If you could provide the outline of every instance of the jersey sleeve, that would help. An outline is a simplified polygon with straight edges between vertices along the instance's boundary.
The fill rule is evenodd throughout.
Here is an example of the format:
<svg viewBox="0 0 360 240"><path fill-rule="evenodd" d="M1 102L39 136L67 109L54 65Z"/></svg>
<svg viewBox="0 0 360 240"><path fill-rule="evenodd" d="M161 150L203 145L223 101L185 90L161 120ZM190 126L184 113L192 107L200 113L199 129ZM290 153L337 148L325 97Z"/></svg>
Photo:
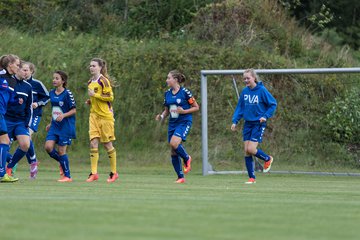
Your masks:
<svg viewBox="0 0 360 240"><path fill-rule="evenodd" d="M168 106L167 103L166 99L167 93L167 92L164 93L163 106L167 107Z"/></svg>
<svg viewBox="0 0 360 240"><path fill-rule="evenodd" d="M39 83L38 96L38 100L37 104L40 106L45 106L49 101L50 100L49 93L45 86L43 85L45 84Z"/></svg>
<svg viewBox="0 0 360 240"><path fill-rule="evenodd" d="M103 101L112 102L114 99L114 97L111 85L109 80L105 78L101 78L100 80L100 84L102 87L102 91L98 93L95 93L94 97Z"/></svg>
<svg viewBox="0 0 360 240"><path fill-rule="evenodd" d="M184 90L186 94L185 94L187 102L191 105L195 102L195 98L193 96L192 92L188 89L184 88Z"/></svg>
<svg viewBox="0 0 360 240"><path fill-rule="evenodd" d="M238 123L241 119L242 117L243 119L244 111L244 106L245 108L244 99L244 95L242 92L239 98L238 103L236 107L235 111L232 118L232 123L237 124L238 124Z"/></svg>
<svg viewBox="0 0 360 240"><path fill-rule="evenodd" d="M276 100L267 89L264 89L263 93L263 97L265 104L266 102L267 108L266 112L265 112L263 117L265 117L267 119L273 116L273 115L275 111L277 106L277 102Z"/></svg>
<svg viewBox="0 0 360 240"><path fill-rule="evenodd" d="M67 96L68 110L69 111L74 108L76 108L76 104L75 99L72 92L69 90L67 90L68 94Z"/></svg>
<svg viewBox="0 0 360 240"><path fill-rule="evenodd" d="M32 107L33 99L32 89L29 83L29 87L27 93L28 93L28 97L26 99L25 114L26 118L26 122L25 122L27 127L29 127L32 120L33 111Z"/></svg>

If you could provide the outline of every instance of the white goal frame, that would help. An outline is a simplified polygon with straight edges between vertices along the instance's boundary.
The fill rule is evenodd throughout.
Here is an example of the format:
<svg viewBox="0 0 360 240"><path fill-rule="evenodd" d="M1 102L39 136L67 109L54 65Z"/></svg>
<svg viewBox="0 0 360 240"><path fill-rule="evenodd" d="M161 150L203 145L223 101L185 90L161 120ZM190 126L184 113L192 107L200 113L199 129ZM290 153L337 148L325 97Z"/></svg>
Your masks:
<svg viewBox="0 0 360 240"><path fill-rule="evenodd" d="M214 171L211 165L208 160L208 98L207 91L208 93L207 82L207 76L212 75L238 75L244 73L245 69L239 70L201 70L201 113L202 135L202 175L219 174L237 174L246 173L243 171ZM256 74L327 74L350 73L360 73L360 67L356 67L352 68L318 68L296 69L255 69ZM358 176L360 176L360 173L346 173L324 172L313 172L291 171L271 171L274 173L286 173L307 174L330 175Z"/></svg>

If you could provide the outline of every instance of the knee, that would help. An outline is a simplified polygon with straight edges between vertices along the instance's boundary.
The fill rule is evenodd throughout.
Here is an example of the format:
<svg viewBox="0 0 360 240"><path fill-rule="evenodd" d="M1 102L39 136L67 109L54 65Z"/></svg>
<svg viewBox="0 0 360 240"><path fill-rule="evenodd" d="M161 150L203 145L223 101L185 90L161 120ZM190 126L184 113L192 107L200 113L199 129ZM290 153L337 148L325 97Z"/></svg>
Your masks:
<svg viewBox="0 0 360 240"><path fill-rule="evenodd" d="M113 147L112 142L109 142L104 144L104 149L105 147L106 151L109 151L113 149Z"/></svg>
<svg viewBox="0 0 360 240"><path fill-rule="evenodd" d="M176 150L178 148L179 144L179 143L174 141L170 141L170 143L169 144L172 150L172 151L176 152L173 150Z"/></svg>
<svg viewBox="0 0 360 240"><path fill-rule="evenodd" d="M24 143L19 146L22 151L27 152L30 146L30 142L28 143Z"/></svg>
<svg viewBox="0 0 360 240"><path fill-rule="evenodd" d="M94 139L90 141L90 148L98 148L98 144L97 140Z"/></svg>
<svg viewBox="0 0 360 240"><path fill-rule="evenodd" d="M48 154L52 152L53 148L54 147L46 143L45 145L45 149Z"/></svg>
<svg viewBox="0 0 360 240"><path fill-rule="evenodd" d="M247 147L246 152L247 155L255 155L257 153L257 149L254 147Z"/></svg>

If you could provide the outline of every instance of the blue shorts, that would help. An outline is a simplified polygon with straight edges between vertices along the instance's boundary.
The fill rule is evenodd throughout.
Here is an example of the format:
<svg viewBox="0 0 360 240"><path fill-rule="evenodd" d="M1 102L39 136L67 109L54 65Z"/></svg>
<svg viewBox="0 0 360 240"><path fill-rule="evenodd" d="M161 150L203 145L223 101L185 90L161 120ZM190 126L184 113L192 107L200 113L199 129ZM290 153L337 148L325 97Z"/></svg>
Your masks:
<svg viewBox="0 0 360 240"><path fill-rule="evenodd" d="M243 129L243 141L249 141L261 143L262 142L262 138L266 128L266 122L262 123L261 123L258 121L255 122L245 121Z"/></svg>
<svg viewBox="0 0 360 240"><path fill-rule="evenodd" d="M184 122L176 125L172 124L169 124L168 133L168 142L170 142L172 136L176 136L181 138L185 143L186 139L186 138L190 131L192 124L192 122Z"/></svg>
<svg viewBox="0 0 360 240"><path fill-rule="evenodd" d="M3 114L0 114L0 135L1 135L7 134L8 130L7 132L7 127L5 119Z"/></svg>
<svg viewBox="0 0 360 240"><path fill-rule="evenodd" d="M12 139L10 138L16 139L16 136L21 135L25 135L30 136L29 131L29 130L26 126L24 122L14 122L6 120L6 122L9 138Z"/></svg>
<svg viewBox="0 0 360 240"><path fill-rule="evenodd" d="M29 128L33 130L35 132L39 131L38 130L39 125L41 118L41 116L33 116L32 120L30 124L30 127Z"/></svg>
<svg viewBox="0 0 360 240"><path fill-rule="evenodd" d="M49 129L49 131L46 137L46 141L50 140L55 141L55 143L59 145L60 146L71 145L72 141L72 139L68 137L60 136L56 134L52 133Z"/></svg>

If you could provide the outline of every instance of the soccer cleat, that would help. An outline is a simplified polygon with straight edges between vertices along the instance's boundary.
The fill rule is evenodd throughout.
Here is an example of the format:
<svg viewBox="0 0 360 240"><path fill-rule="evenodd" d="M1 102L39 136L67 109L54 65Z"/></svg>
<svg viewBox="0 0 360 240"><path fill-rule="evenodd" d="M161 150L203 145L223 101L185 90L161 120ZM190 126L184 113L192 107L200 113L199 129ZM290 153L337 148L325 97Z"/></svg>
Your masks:
<svg viewBox="0 0 360 240"><path fill-rule="evenodd" d="M189 154L189 159L187 161L185 166L184 167L184 174L186 174L190 172L191 170L191 163L192 159L190 155Z"/></svg>
<svg viewBox="0 0 360 240"><path fill-rule="evenodd" d="M7 174L6 174L1 178L0 182L15 182L19 180L19 178L16 178L12 176L10 176Z"/></svg>
<svg viewBox="0 0 360 240"><path fill-rule="evenodd" d="M61 178L57 181L60 182L72 182L72 178L70 178L65 176Z"/></svg>
<svg viewBox="0 0 360 240"><path fill-rule="evenodd" d="M263 173L264 172L265 173L269 172L269 171L271 168L271 166L273 162L273 158L274 157L270 156L270 160L265 162L264 165Z"/></svg>
<svg viewBox="0 0 360 240"><path fill-rule="evenodd" d="M98 173L94 174L90 173L87 180L85 181L88 182L92 182L98 180L99 176L98 177Z"/></svg>
<svg viewBox="0 0 360 240"><path fill-rule="evenodd" d="M6 173L8 176L12 176L12 168L6 168Z"/></svg>
<svg viewBox="0 0 360 240"><path fill-rule="evenodd" d="M36 179L38 171L38 162L33 162L35 163L31 163L30 166L30 179Z"/></svg>
<svg viewBox="0 0 360 240"><path fill-rule="evenodd" d="M60 164L59 165L59 170L60 176L61 178L65 176L62 168Z"/></svg>
<svg viewBox="0 0 360 240"><path fill-rule="evenodd" d="M174 182L177 183L182 184L180 183L185 183L185 178L179 178Z"/></svg>
<svg viewBox="0 0 360 240"><path fill-rule="evenodd" d="M256 183L256 179L254 178L249 178L247 182L244 183L247 184L255 184Z"/></svg>
<svg viewBox="0 0 360 240"><path fill-rule="evenodd" d="M107 180L108 183L114 182L117 178L118 180L119 175L118 177L118 173L114 173L110 172L109 177Z"/></svg>

